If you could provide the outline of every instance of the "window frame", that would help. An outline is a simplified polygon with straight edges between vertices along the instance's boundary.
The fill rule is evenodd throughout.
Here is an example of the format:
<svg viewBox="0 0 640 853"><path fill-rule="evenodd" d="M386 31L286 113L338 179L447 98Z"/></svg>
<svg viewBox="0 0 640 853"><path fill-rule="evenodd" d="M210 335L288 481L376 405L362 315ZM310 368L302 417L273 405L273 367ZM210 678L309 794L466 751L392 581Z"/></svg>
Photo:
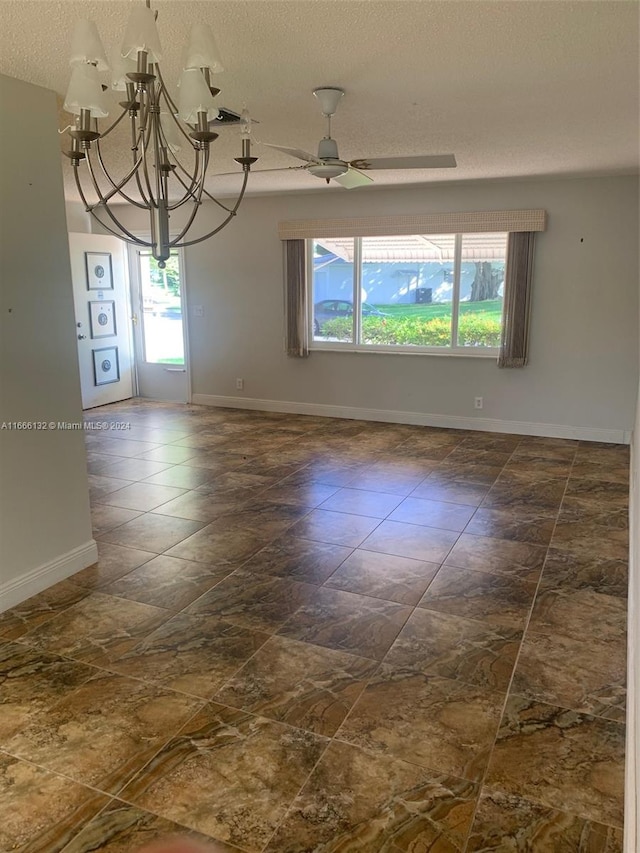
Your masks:
<svg viewBox="0 0 640 853"><path fill-rule="evenodd" d="M400 355L429 355L455 357L488 358L494 360L500 355L500 347L480 347L453 345L453 341L457 341L460 305L460 282L462 263L462 240L466 232L456 232L455 239L453 269L453 286L451 306L452 315L451 330L451 346L393 345L355 343L360 340L362 319L362 244L363 236L353 236L354 246L352 289L353 318L351 342L324 341L314 340L314 308L313 243L320 238L312 237L305 238L307 267L306 276L308 316L307 323L309 346L309 351L320 351L393 354ZM504 298L501 316L501 330L504 326ZM506 232L508 240L509 231L497 230L490 233L502 234Z"/></svg>

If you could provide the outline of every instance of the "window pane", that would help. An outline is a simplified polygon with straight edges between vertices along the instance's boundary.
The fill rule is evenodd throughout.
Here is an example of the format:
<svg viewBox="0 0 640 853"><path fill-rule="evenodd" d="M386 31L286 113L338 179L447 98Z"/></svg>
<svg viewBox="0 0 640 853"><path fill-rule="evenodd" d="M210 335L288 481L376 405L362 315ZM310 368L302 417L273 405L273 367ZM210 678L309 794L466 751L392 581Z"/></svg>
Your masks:
<svg viewBox="0 0 640 853"><path fill-rule="evenodd" d="M455 234L441 235L420 235L362 238L362 344L377 345L451 347L451 316L454 280L454 262Z"/></svg>
<svg viewBox="0 0 640 853"><path fill-rule="evenodd" d="M142 320L145 362L184 365L184 348L179 263L178 253L172 253L164 270L160 269L156 260L147 252L139 252L141 290L143 303Z"/></svg>
<svg viewBox="0 0 640 853"><path fill-rule="evenodd" d="M353 279L354 239L348 239L318 240L313 241L313 281L312 292L313 314L313 341L353 342Z"/></svg>
<svg viewBox="0 0 640 853"><path fill-rule="evenodd" d="M483 233L479 234L463 234L460 285L460 307L458 329L458 346L498 347L500 343L502 316L507 237L507 233Z"/></svg>

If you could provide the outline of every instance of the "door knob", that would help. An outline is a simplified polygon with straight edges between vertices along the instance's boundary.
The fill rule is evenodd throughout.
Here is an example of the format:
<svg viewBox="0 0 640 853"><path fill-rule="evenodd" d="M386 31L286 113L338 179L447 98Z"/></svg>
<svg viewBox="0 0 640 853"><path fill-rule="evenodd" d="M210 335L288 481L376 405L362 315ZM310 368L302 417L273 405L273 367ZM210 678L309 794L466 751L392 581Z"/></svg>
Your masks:
<svg viewBox="0 0 640 853"><path fill-rule="evenodd" d="M82 334L80 334L77 336L79 341L80 340L86 339L86 335Z"/></svg>

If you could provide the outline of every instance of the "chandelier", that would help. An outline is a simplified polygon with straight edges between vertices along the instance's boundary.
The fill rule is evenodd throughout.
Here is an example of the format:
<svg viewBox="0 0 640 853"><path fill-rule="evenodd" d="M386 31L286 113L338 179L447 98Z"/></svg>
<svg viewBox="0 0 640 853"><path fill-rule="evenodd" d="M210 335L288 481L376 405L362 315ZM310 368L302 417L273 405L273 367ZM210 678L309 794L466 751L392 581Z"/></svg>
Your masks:
<svg viewBox="0 0 640 853"><path fill-rule="evenodd" d="M71 140L70 150L63 152L70 158L78 191L86 210L110 233L128 242L148 248L162 269L173 248L189 246L210 238L224 228L235 216L245 193L250 166L258 159L251 156L250 141L251 122L246 108L237 117L241 131L241 156L234 159L242 166L243 176L238 196L234 204L225 205L206 190L205 183L211 144L219 135L209 128L221 116L213 101L220 90L211 86L211 74L223 70L211 28L205 24L194 24L186 51L178 88L177 106L167 89L160 68L162 53L156 22L157 14L146 0L146 5L136 4L131 12L121 49L116 50L111 64L112 88L125 93L120 114L106 130L99 130L98 121L109 116L109 106L99 73L110 68L95 24L89 21L78 21L72 41L71 59L72 73L63 108L75 116L74 124L67 129ZM131 165L123 176L114 177L107 167L101 148L101 142L127 118L130 125ZM151 240L145 240L133 234L122 224L113 208L122 203L148 211ZM202 203L207 198L215 202L223 212L223 221L207 234L191 239L186 239ZM169 222L171 213L185 205L191 205L178 233L172 236ZM184 149L190 161L184 165Z"/></svg>

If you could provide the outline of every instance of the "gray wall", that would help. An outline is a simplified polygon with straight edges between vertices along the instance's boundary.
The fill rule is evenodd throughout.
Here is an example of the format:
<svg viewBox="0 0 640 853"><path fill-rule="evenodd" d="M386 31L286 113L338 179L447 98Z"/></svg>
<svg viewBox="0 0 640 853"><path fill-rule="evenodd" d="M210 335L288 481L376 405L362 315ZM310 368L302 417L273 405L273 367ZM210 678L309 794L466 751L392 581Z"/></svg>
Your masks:
<svg viewBox="0 0 640 853"><path fill-rule="evenodd" d="M519 422L603 431L603 436L615 441L632 428L638 372L638 234L637 177L626 177L462 183L416 189L324 192L247 199L234 222L216 237L186 251L193 394L205 395L419 413L478 421L478 426ZM287 359L283 351L282 249L277 234L277 221L285 219L543 207L548 213L548 230L538 235L534 272L530 364L523 370L499 370L492 359L362 353L314 352L308 360ZM473 397L484 396L484 411L474 412ZM147 223L134 215L129 223L143 231ZM212 225L216 220L210 205L203 216ZM204 318L193 316L194 305L204 306ZM234 390L237 377L245 379L244 392Z"/></svg>
<svg viewBox="0 0 640 853"><path fill-rule="evenodd" d="M56 99L53 92L0 75L1 114L12 118L1 125L0 326L0 422L81 422L81 408L68 245L57 133ZM0 600L0 607L38 591L68 573L89 564L95 548L91 531L83 433L57 430L18 431L0 430ZM54 574L34 576L33 571L48 566Z"/></svg>

